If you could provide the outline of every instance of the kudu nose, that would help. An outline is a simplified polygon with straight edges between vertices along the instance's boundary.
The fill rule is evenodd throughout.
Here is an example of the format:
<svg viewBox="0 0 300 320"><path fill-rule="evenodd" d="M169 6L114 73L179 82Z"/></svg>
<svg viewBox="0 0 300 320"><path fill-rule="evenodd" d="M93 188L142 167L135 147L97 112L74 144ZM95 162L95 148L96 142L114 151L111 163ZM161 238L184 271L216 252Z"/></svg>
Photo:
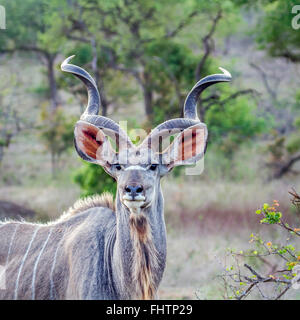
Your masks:
<svg viewBox="0 0 300 320"><path fill-rule="evenodd" d="M126 193L131 196L134 197L142 194L143 190L143 186L139 185L135 186L127 185L125 188Z"/></svg>

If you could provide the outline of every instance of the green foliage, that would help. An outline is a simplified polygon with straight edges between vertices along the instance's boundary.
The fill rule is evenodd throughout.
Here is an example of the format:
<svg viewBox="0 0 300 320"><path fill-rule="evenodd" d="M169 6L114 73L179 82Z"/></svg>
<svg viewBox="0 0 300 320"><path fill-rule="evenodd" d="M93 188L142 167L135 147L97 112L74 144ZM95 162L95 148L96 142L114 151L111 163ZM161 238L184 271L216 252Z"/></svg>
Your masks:
<svg viewBox="0 0 300 320"><path fill-rule="evenodd" d="M77 43L70 49L66 50L66 56L70 56L74 54L74 52L76 53L74 58L72 59L72 63L76 64L77 65L86 65L86 64L91 62L92 58L92 49L90 45L85 43Z"/></svg>
<svg viewBox="0 0 300 320"><path fill-rule="evenodd" d="M42 123L39 128L40 137L46 148L50 152L52 160L52 168L53 176L55 176L57 168L61 155L73 146L73 138L74 124L77 119L66 115L61 108L57 108L54 112L48 112L45 107L41 113L41 117Z"/></svg>
<svg viewBox="0 0 300 320"><path fill-rule="evenodd" d="M266 203L262 205L261 209L255 211L256 214L265 216L260 222L269 225L276 225L280 227L282 231L288 231L290 236L283 235L284 244L280 243L276 244L265 240L260 236L252 233L250 237L251 248L240 251L229 249L227 255L226 259L230 258L236 264L227 266L225 272L221 275L225 289L225 296L229 299L235 299L240 300L249 297L257 299L259 297L265 299L279 300L296 282L297 271L300 264L300 252L296 250L296 245L292 242L297 240L295 238L300 236L300 228L292 228L286 223L282 222L282 213L275 210L279 205L278 201L274 199L272 207ZM300 200L300 196L295 192L289 192L295 198L291 199L293 205Z"/></svg>
<svg viewBox="0 0 300 320"><path fill-rule="evenodd" d="M57 108L54 113L49 113L44 109L41 114L42 126L41 125L40 130L41 137L45 144L48 149L55 150L55 154L60 154L72 145L73 137L73 130L76 119L75 117L70 117L65 114L61 108Z"/></svg>
<svg viewBox="0 0 300 320"><path fill-rule="evenodd" d="M167 78L170 79L175 78L178 82L183 84L185 88L189 88L190 85L194 80L195 69L198 61L198 57L194 55L191 49L184 45L177 43L173 40L163 40L159 39L152 42L146 46L146 52L149 59L154 59L149 63L148 68L155 74L162 73L162 69L166 74ZM161 86L163 81L161 78L159 84Z"/></svg>
<svg viewBox="0 0 300 320"><path fill-rule="evenodd" d="M49 87L42 85L40 85L33 88L30 88L28 91L42 98L49 96Z"/></svg>
<svg viewBox="0 0 300 320"><path fill-rule="evenodd" d="M295 127L298 129L300 129L300 117L297 117L294 122Z"/></svg>
<svg viewBox="0 0 300 320"><path fill-rule="evenodd" d="M123 85L115 86L124 75L111 72L110 67L125 70L137 80L143 94L148 91L150 96L148 122L143 125L148 129L168 119L181 116L182 106L186 95L191 88L195 81L195 72L197 65L203 57L203 42L199 40L206 35L213 22L213 18L222 9L221 27L216 28L216 33L222 35L229 35L235 27L238 17L234 1L220 1L208 2L192 0L186 2L165 0L158 3L151 1L138 1L126 3L122 1L95 1L91 3L85 0L77 0L67 7L56 0L50 5L53 18L47 20L49 24L48 33L54 35L59 34L63 37L72 26L72 22L64 17L72 16L72 21L84 21L84 27L73 30L72 37L80 39L85 38L85 42L77 42L72 46L65 46L66 55L76 53L75 63L83 65L92 60L92 50L88 39L92 36L97 43L98 65L105 87L105 94L113 98L133 96L136 92L132 92ZM207 119L202 119L209 125L211 142L218 143L226 154L231 154L241 143L250 139L264 130L265 124L263 120L255 116L255 104L247 98L240 97L222 105L216 104L211 106L208 110ZM215 73L218 62L209 56L201 70L203 76L211 73ZM218 92L223 99L236 90L223 89L224 85L218 86ZM213 91L204 92L204 98ZM200 54L195 46L199 42ZM197 28L200 22L205 28ZM73 78L67 81L75 83ZM143 101L147 112L146 101ZM174 36L170 36L174 30Z"/></svg>
<svg viewBox="0 0 300 320"><path fill-rule="evenodd" d="M49 13L48 0L30 0L24 1L18 0L16 1L4 0L0 3L6 8L7 16L6 23L7 23L5 32L1 32L0 44L1 48L13 49L18 48L22 48L26 49L35 48L47 49L49 52L54 50L54 45L48 46L48 41L45 41L41 38L45 37L46 31L46 15Z"/></svg>
<svg viewBox="0 0 300 320"><path fill-rule="evenodd" d="M300 149L300 139L299 132L296 133L291 135L290 136L286 145L286 148L289 154L293 154L299 151Z"/></svg>
<svg viewBox="0 0 300 320"><path fill-rule="evenodd" d="M205 45L203 40L212 26L218 12L222 10L222 17L216 26L211 42L211 51L201 71L202 76L217 72L217 65L223 65L224 60L220 61L213 57L214 45L218 46L216 53L223 46L224 38L231 35L235 31L241 15L237 6L250 1L227 0L207 1L200 0L176 1L165 0L157 2L149 0L126 1L122 0L76 0L68 2L57 0L50 1L42 0L15 1L5 0L3 4L9 14L7 29L0 41L3 48L32 47L39 52L60 53L65 56L76 54L72 62L89 70L96 51L98 67L97 77L103 85L100 90L105 99L121 109L123 105L131 102L133 97L141 100L146 88L151 92L151 108L153 112L146 123L140 124L147 130L164 121L181 115L184 98L195 82L195 71L205 52ZM203 92L202 100L206 99L212 94L216 94L221 98L215 103L199 103L199 113L204 110L205 116L202 120L207 124L209 131L209 148L212 144L217 147L218 151L230 159L242 144L267 131L270 126L270 119L259 117L256 108L256 102L248 95L241 96L225 101L239 89L233 84L220 84ZM290 14L283 18L284 28L279 30L276 26L289 6L284 6L282 0L260 2L256 7L264 8L261 17L262 25L266 32L257 29L258 41L267 47L271 40L276 46L281 47L281 41L275 43L275 37L280 35L282 30L287 31L290 43L296 36L287 28L291 18ZM63 122L62 119L54 119L45 125L45 129L41 134L43 141L52 154L60 154L60 149L64 149L65 141L70 139L59 128L55 129L50 122ZM57 72L59 88L72 89L72 96L80 97L81 107L86 103L86 92L75 77ZM300 139L296 136L285 144L285 152L294 153L299 149ZM39 94L49 94L50 90L41 84L34 91ZM270 19L273 15L278 16L274 21ZM234 74L234 68L227 68ZM181 168L174 170L177 175ZM295 100L299 98L297 92Z"/></svg>
<svg viewBox="0 0 300 320"><path fill-rule="evenodd" d="M256 211L256 214L263 214L264 216L264 218L259 222L263 223L272 224L276 224L281 222L282 213L278 211L276 211L275 206L277 206L279 204L276 202L275 201L273 206L268 205L270 204L265 203L262 208Z"/></svg>
<svg viewBox="0 0 300 320"><path fill-rule="evenodd" d="M292 21L296 14L292 12L292 8L299 3L294 0L263 0L259 1L239 0L233 0L237 5L244 6L247 8L251 7L255 9L258 17L255 26L252 31L260 48L266 50L271 56L278 57L283 57L288 59L293 62L299 62L300 58L299 51L300 36L299 32L292 27Z"/></svg>
<svg viewBox="0 0 300 320"><path fill-rule="evenodd" d="M280 135L275 131L273 134L273 141L267 145L267 150L269 154L269 158L267 162L271 167L274 167L275 171L283 163L289 163L290 159L300 151L300 135L299 118L296 118L294 122L294 130L288 135ZM290 168L285 172L287 172L291 169L291 165Z"/></svg>
<svg viewBox="0 0 300 320"><path fill-rule="evenodd" d="M99 193L105 192L110 192L116 195L116 183L114 179L106 173L102 167L98 165L85 162L84 161L82 167L76 171L74 177L74 181L80 186L81 190L81 197L83 197Z"/></svg>
<svg viewBox="0 0 300 320"><path fill-rule="evenodd" d="M170 40L158 40L148 45L146 51L148 56L147 71L151 76L151 84L152 90L156 93L154 102L153 103L154 112L153 125L157 125L165 120L180 116L182 112L180 102L182 102L181 92L190 90L191 85L194 81L195 71L198 59L189 48Z"/></svg>
<svg viewBox="0 0 300 320"><path fill-rule="evenodd" d="M256 29L256 34L257 40L261 48L265 49L273 56L281 56L286 57L292 60L300 58L298 53L299 49L300 34L292 28L292 20L296 14L292 14L292 9L297 3L297 1L275 0L277 1L271 0L267 1L263 1L263 6L259 9L263 9L264 14L261 17Z"/></svg>
<svg viewBox="0 0 300 320"><path fill-rule="evenodd" d="M209 138L211 143L219 145L219 149L226 155L231 155L243 143L248 141L257 135L267 131L268 128L266 122L262 117L258 117L255 113L257 107L246 97L241 97L229 101L225 105L216 104L210 107L206 114L206 118L205 121L209 129Z"/></svg>
<svg viewBox="0 0 300 320"><path fill-rule="evenodd" d="M271 158L270 157L270 162L281 161L284 155L285 142L286 140L284 136L279 136L277 132L274 132L273 137L274 140L267 146L267 149L270 154Z"/></svg>

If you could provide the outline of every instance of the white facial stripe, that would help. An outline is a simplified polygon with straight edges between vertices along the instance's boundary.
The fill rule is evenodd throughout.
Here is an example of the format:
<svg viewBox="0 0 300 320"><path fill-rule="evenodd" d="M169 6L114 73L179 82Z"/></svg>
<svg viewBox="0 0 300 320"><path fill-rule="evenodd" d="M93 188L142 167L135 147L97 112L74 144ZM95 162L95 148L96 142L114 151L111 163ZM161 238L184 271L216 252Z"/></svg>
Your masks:
<svg viewBox="0 0 300 320"><path fill-rule="evenodd" d="M141 170L146 171L147 169L138 165L133 165L128 167L124 170L126 171L131 170Z"/></svg>

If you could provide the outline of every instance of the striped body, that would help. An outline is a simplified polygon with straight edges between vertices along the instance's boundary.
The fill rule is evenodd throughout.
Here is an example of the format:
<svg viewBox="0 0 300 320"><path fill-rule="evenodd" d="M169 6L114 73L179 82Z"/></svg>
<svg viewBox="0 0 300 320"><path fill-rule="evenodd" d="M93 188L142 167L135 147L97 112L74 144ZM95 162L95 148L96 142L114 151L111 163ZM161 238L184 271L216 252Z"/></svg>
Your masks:
<svg viewBox="0 0 300 320"><path fill-rule="evenodd" d="M159 191L153 205L145 209L145 214L140 215L141 220L131 215L129 210L123 206L117 196L115 212L111 194L106 194L92 197L79 201L56 221L46 224L35 224L15 221L0 223L0 266L5 267L6 287L0 289L0 299L32 300L39 299L57 300L68 299L147 299L155 297L165 267L166 251L166 233L163 212L163 198L159 187ZM158 225L153 227L153 219L159 221Z"/></svg>
<svg viewBox="0 0 300 320"><path fill-rule="evenodd" d="M116 232L115 214L109 208L93 208L73 216L66 220L46 225L12 222L0 224L0 237L1 241L0 252L0 265L5 267L6 288L0 291L0 299L116 299L119 295L111 288L112 278L111 270L108 266L111 262L112 253Z"/></svg>

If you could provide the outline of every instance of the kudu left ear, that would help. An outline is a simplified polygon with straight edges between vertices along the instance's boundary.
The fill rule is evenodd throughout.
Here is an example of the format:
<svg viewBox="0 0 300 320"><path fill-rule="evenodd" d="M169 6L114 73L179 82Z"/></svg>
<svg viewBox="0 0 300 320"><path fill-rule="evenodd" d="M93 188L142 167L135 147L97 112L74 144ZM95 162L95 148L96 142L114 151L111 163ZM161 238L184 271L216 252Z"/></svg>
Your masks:
<svg viewBox="0 0 300 320"><path fill-rule="evenodd" d="M206 125L203 123L199 123L186 129L179 133L170 146L163 152L162 157L162 163L166 165L169 170L176 166L190 164L194 164L204 156L205 148L208 134Z"/></svg>
<svg viewBox="0 0 300 320"><path fill-rule="evenodd" d="M104 167L110 166L113 161L115 154L107 137L104 133L105 132L94 125L84 121L78 121L75 126L74 137L75 135L75 147L80 157L85 160L90 162L99 164Z"/></svg>

